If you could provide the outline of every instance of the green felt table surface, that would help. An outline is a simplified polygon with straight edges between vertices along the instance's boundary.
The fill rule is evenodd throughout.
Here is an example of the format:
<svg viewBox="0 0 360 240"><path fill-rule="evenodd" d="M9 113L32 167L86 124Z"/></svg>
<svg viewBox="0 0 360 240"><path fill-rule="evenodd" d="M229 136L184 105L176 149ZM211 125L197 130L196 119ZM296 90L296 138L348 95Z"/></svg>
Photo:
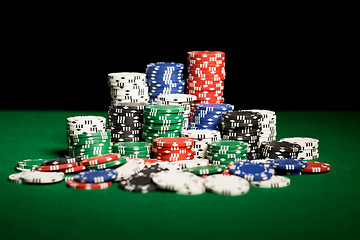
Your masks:
<svg viewBox="0 0 360 240"><path fill-rule="evenodd" d="M76 190L66 187L64 182L48 185L37 185L15 184L7 180L8 175L14 173L14 167L18 161L29 158L56 158L65 156L67 147L66 134L66 117L78 115L97 115L106 116L107 112L75 111L15 111L2 110L0 114L0 181L1 233L3 239L156 239L223 239L227 238L244 239L336 239L360 233L360 158L358 153L360 149L360 112L300 111L277 111L277 138L300 136L312 137L320 140L319 148L320 156L318 160L331 164L331 172L323 174L292 176L290 186L278 189L264 189L252 187L247 194L236 197L222 196L211 193L195 196L184 196L169 192L153 192L146 194L133 193L118 188L118 184L114 184L108 189L92 191Z"/></svg>

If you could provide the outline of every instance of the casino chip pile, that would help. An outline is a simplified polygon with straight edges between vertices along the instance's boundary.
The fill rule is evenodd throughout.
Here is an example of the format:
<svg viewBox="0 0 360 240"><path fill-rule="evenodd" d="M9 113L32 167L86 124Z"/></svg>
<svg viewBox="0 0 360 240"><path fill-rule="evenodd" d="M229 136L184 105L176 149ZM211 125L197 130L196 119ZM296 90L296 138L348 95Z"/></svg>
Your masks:
<svg viewBox="0 0 360 240"><path fill-rule="evenodd" d="M183 117L183 129L187 129L189 124L189 120L191 112L191 107L192 103L196 100L196 96L188 94L161 94L155 99L154 104L163 105L178 105L183 107L184 108Z"/></svg>
<svg viewBox="0 0 360 240"><path fill-rule="evenodd" d="M72 117L67 117L67 126L68 148L70 157L80 156L84 158L89 158L94 156L112 153L112 147L110 139L110 133L106 133L106 118L99 116L76 116Z"/></svg>
<svg viewBox="0 0 360 240"><path fill-rule="evenodd" d="M221 139L221 135L219 131L215 130L193 130L187 129L189 130L182 130L181 135L181 137L186 138L190 138L194 140L193 148L195 152L194 158L197 159L206 159L206 152L208 147L208 143L210 142L217 141Z"/></svg>
<svg viewBox="0 0 360 240"><path fill-rule="evenodd" d="M114 143L113 146L113 152L116 153L120 153L121 155L122 156L126 156L130 158L150 158L152 144L148 142L120 142L118 143Z"/></svg>
<svg viewBox="0 0 360 240"><path fill-rule="evenodd" d="M259 144L261 128L261 122L260 124L261 115L260 113L248 111L237 110L229 111L222 114L221 123L222 140L230 140L243 141L248 143L249 147L249 152L247 158L249 160L259 159Z"/></svg>
<svg viewBox="0 0 360 240"><path fill-rule="evenodd" d="M301 147L299 144L287 142L285 141L271 141L267 142L262 142L260 146L259 150L261 157L261 159L275 159L279 158L281 159L286 158L290 158L297 159Z"/></svg>
<svg viewBox="0 0 360 240"><path fill-rule="evenodd" d="M230 104L220 103L200 103L195 106L195 109L193 115L193 119L190 123L190 129L201 129L218 130L221 122L222 113L229 111L234 109L234 105Z"/></svg>
<svg viewBox="0 0 360 240"><path fill-rule="evenodd" d="M216 194L235 196L246 194L252 187L267 188L278 188L290 185L289 175L296 175L324 173L330 171L330 165L322 162L310 161L319 157L319 140L310 138L290 137L276 141L276 115L274 111L256 109L244 110L235 110L233 105L224 103L223 95L225 75L225 53L216 51L188 51L188 71L186 93L184 95L183 64L171 62L148 63L146 73L124 72L108 74L108 81L112 100L108 112L108 124L106 130L106 118L99 116L77 116L67 118L67 129L69 157L54 159L27 159L18 162L15 168L18 173L11 174L8 179L19 184L53 184L65 181L69 188L84 190L93 190L110 188L115 182L121 190L146 193L156 190L174 192L178 194L198 195L210 191Z"/></svg>
<svg viewBox="0 0 360 240"><path fill-rule="evenodd" d="M108 129L111 134L111 142L122 142L141 141L142 139L143 112L144 108L150 104L146 103L119 103L115 106L110 106L108 112Z"/></svg>
<svg viewBox="0 0 360 240"><path fill-rule="evenodd" d="M232 163L237 162L247 161L247 157L249 152L249 144L245 142L237 141L222 140L220 141L216 141L210 142L208 143L208 147L206 153L206 158L209 159L209 162L214 165L228 165Z"/></svg>
<svg viewBox="0 0 360 240"><path fill-rule="evenodd" d="M111 104L109 105L114 106L119 103L140 102L149 102L149 97L148 88L146 80L146 73L128 72L121 72L117 73L108 73L108 83L110 88Z"/></svg>
<svg viewBox="0 0 360 240"><path fill-rule="evenodd" d="M144 112L144 119L143 123L142 136L145 141L150 142L155 138L164 137L176 137L180 136L181 131L183 123L183 115L184 109L182 106L168 105L151 105L145 107Z"/></svg>
<svg viewBox="0 0 360 240"><path fill-rule="evenodd" d="M177 161L190 160L194 158L195 152L193 148L194 141L189 138L175 137L160 137L153 140L152 146L153 158L161 160L170 162Z"/></svg>
<svg viewBox="0 0 360 240"><path fill-rule="evenodd" d="M299 159L307 160L311 160L319 158L319 153L318 149L319 141L318 139L302 137L289 137L291 138L286 138L280 139L280 141L284 141L300 145L300 149L299 153L297 157Z"/></svg>
<svg viewBox="0 0 360 240"><path fill-rule="evenodd" d="M184 93L185 87L185 82L183 79L183 75L184 65L180 63L170 62L158 62L156 63L151 63L147 65L146 72L146 76L147 82L149 86L149 95L151 100L156 99L158 95L163 94L179 94Z"/></svg>
<svg viewBox="0 0 360 240"><path fill-rule="evenodd" d="M217 51L192 51L187 53L188 55L188 66L187 89L187 93L197 96L197 101L193 105L194 108L197 103L224 103L223 93L225 76L225 53Z"/></svg>

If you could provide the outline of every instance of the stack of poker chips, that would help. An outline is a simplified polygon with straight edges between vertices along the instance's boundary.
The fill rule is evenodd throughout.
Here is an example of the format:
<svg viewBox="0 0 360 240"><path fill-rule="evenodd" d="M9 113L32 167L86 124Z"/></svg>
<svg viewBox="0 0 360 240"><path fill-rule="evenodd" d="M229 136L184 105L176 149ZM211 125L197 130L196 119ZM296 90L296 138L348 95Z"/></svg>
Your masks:
<svg viewBox="0 0 360 240"><path fill-rule="evenodd" d="M221 120L221 124L222 140L230 140L243 141L248 143L250 151L247 156L248 160L259 159L259 143L261 128L260 120L261 118L261 114L256 112L237 110L223 112Z"/></svg>
<svg viewBox="0 0 360 240"><path fill-rule="evenodd" d="M144 108L150 104L147 103L119 103L115 106L110 106L108 112L108 129L111 133L111 142L123 142L140 141L142 136L143 112Z"/></svg>
<svg viewBox="0 0 360 240"><path fill-rule="evenodd" d="M251 109L249 110L245 110L247 111L256 112L261 114L260 122L261 126L260 138L259 141L260 143L264 141L275 141L277 133L276 128L276 113L273 111L267 110Z"/></svg>
<svg viewBox="0 0 360 240"><path fill-rule="evenodd" d="M184 93L185 87L185 82L183 79L183 73L184 65L180 63L170 62L159 62L155 63L151 63L147 65L146 73L146 77L149 87L149 95L151 100L154 100L158 95L163 94L167 94Z"/></svg>
<svg viewBox="0 0 360 240"><path fill-rule="evenodd" d="M146 81L146 73L128 72L121 72L117 73L108 73L108 82L110 89L110 93L112 100L110 105L117 105L118 103L141 102L148 102L149 100L148 87Z"/></svg>
<svg viewBox="0 0 360 240"><path fill-rule="evenodd" d="M195 109L193 113L193 119L190 123L190 129L201 129L218 130L221 122L222 113L228 111L232 110L234 109L234 105L222 103L200 103L195 106Z"/></svg>
<svg viewBox="0 0 360 240"><path fill-rule="evenodd" d="M182 129L184 108L182 106L170 105L151 105L145 107L144 112L144 119L142 128L142 136L145 141L150 142L155 138L164 137L176 137L180 136L180 133Z"/></svg>
<svg viewBox="0 0 360 240"><path fill-rule="evenodd" d="M194 143L193 148L195 152L195 154L194 158L197 159L206 159L207 144L210 142L221 140L221 135L219 131L215 130L192 130L188 129L190 130L182 130L181 135L181 137L193 139Z"/></svg>
<svg viewBox="0 0 360 240"><path fill-rule="evenodd" d="M147 142L118 142L120 143L115 143L113 146L113 152L115 153L119 153L122 155L120 156L125 156L131 158L149 158L151 153L151 148L152 144Z"/></svg>
<svg viewBox="0 0 360 240"><path fill-rule="evenodd" d="M297 159L300 151L301 147L299 144L287 142L285 141L269 141L267 142L263 142L261 143L259 148L260 158L265 159L285 159L289 158L293 159Z"/></svg>
<svg viewBox="0 0 360 240"><path fill-rule="evenodd" d="M183 129L187 129L190 121L189 121L191 110L190 112L192 102L196 100L196 98L194 95L186 94L161 94L156 98L154 103L160 105L179 105L183 107L184 107L183 118Z"/></svg>
<svg viewBox="0 0 360 240"><path fill-rule="evenodd" d="M300 150L297 158L299 159L306 160L311 160L319 158L319 153L318 148L319 144L319 140L317 139L305 137L292 137L288 138L284 138L279 140L297 144L300 145Z"/></svg>
<svg viewBox="0 0 360 240"><path fill-rule="evenodd" d="M198 101L194 102L194 106L199 103L220 103L224 102L223 94L225 75L225 53L217 51L192 51L188 53L188 66L187 89L187 93L197 96L197 100Z"/></svg>
<svg viewBox="0 0 360 240"><path fill-rule="evenodd" d="M234 162L240 162L245 161L247 160L247 156L249 152L249 144L245 142L240 141L224 140L220 140L222 141L217 141L209 142L208 144L208 148L206 154L207 158L211 164L218 165L223 165L221 164L228 165Z"/></svg>
<svg viewBox="0 0 360 240"><path fill-rule="evenodd" d="M70 157L80 156L84 158L88 158L99 155L110 153L112 152L112 149L110 139L110 134L106 132L106 118L99 116L76 116L72 117L67 117L67 126L68 148Z"/></svg>
<svg viewBox="0 0 360 240"><path fill-rule="evenodd" d="M162 137L153 139L152 148L153 158L160 160L169 162L176 161L189 160L194 159L195 152L193 149L193 145L194 141L190 138L174 137Z"/></svg>

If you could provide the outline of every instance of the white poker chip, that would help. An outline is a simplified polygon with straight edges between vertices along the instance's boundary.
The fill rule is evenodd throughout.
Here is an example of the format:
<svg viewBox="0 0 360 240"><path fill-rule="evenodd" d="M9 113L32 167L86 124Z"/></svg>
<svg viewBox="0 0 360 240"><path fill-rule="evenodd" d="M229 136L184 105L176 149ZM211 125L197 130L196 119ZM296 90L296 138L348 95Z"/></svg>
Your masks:
<svg viewBox="0 0 360 240"><path fill-rule="evenodd" d="M261 181L253 181L250 183L252 186L256 186L262 188L278 188L285 187L289 185L290 185L290 179L283 176L281 176L273 175L269 180Z"/></svg>
<svg viewBox="0 0 360 240"><path fill-rule="evenodd" d="M203 179L192 173L179 171L163 171L152 175L152 180L159 188L171 191L174 191L180 194L184 194L195 195L201 194L205 192L205 188L203 184Z"/></svg>
<svg viewBox="0 0 360 240"><path fill-rule="evenodd" d="M135 174L139 172L145 167L144 160L140 159L130 159L129 161L119 167L114 169L118 174L115 180L113 181L120 181L124 179L126 179Z"/></svg>
<svg viewBox="0 0 360 240"><path fill-rule="evenodd" d="M178 161L174 161L173 164L179 165L182 169L186 168L190 168L200 166L205 166L209 165L209 160L207 159L195 159L191 160L186 160Z"/></svg>
<svg viewBox="0 0 360 240"><path fill-rule="evenodd" d="M23 172L22 172L18 173L17 173L9 175L8 180L9 180L16 183L21 184L22 182L21 174L22 176Z"/></svg>
<svg viewBox="0 0 360 240"><path fill-rule="evenodd" d="M214 174L216 175L207 176L204 182L205 187L215 193L223 195L236 196L238 196L244 194L248 192L250 188L250 185L248 181L243 178L231 175Z"/></svg>
<svg viewBox="0 0 360 240"><path fill-rule="evenodd" d="M35 171L31 171L29 172L22 172L20 176L22 183L42 184L46 184L53 183L61 182L64 178L65 174L62 172L45 172Z"/></svg>

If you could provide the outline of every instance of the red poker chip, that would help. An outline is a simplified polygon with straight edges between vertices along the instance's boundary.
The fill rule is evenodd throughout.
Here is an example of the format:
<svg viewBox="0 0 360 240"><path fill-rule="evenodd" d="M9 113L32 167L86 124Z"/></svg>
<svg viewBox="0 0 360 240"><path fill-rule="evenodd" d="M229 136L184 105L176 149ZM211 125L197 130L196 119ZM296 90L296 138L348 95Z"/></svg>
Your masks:
<svg viewBox="0 0 360 240"><path fill-rule="evenodd" d="M191 58L187 60L188 66L197 66L201 67L206 66L206 67L213 66L217 66L221 65L225 66L225 58L215 58L217 59L212 58L212 61L210 61L205 59L195 58Z"/></svg>
<svg viewBox="0 0 360 240"><path fill-rule="evenodd" d="M150 164L161 162L165 162L164 161L156 159L152 159L140 158L140 159L144 160L144 163L145 165Z"/></svg>
<svg viewBox="0 0 360 240"><path fill-rule="evenodd" d="M210 73L214 74L212 73L223 74L225 72L225 68L224 66L218 67L212 66L214 67L209 66L211 67L202 68L193 66L194 67L190 66L188 68L188 72L193 72L197 73L198 72L206 73Z"/></svg>
<svg viewBox="0 0 360 240"><path fill-rule="evenodd" d="M190 69L190 71L188 71L189 76L193 76L203 78L210 78L216 76L225 78L225 71L206 71L202 70Z"/></svg>
<svg viewBox="0 0 360 240"><path fill-rule="evenodd" d="M35 170L40 171L57 171L70 168L78 166L78 163L76 162L74 163L65 164L53 165L49 165L39 166L35 168Z"/></svg>
<svg viewBox="0 0 360 240"><path fill-rule="evenodd" d="M189 93L190 94L197 96L205 96L206 98L206 95L212 96L216 96L224 94L222 90L207 91L203 91L191 90L190 88Z"/></svg>
<svg viewBox="0 0 360 240"><path fill-rule="evenodd" d="M69 168L63 170L61 171L65 173L69 173L80 172L86 170L86 168L87 167L83 166L79 165L81 166L77 166Z"/></svg>
<svg viewBox="0 0 360 240"><path fill-rule="evenodd" d="M182 157L193 156L195 155L195 151L193 150L188 150L190 151L183 152L179 152L163 153L154 153L154 156L158 156L171 157Z"/></svg>
<svg viewBox="0 0 360 240"><path fill-rule="evenodd" d="M225 80L225 77L213 76L215 75L209 76L201 77L190 74L189 74L187 78L188 82L190 79L190 81L194 80L195 81L221 81Z"/></svg>
<svg viewBox="0 0 360 240"><path fill-rule="evenodd" d="M154 146L153 144L152 151L154 152L158 152L173 151L179 151L183 149L192 149L193 146L191 145L192 146L178 147L164 147Z"/></svg>
<svg viewBox="0 0 360 240"><path fill-rule="evenodd" d="M154 157L157 159L170 162L176 161L191 160L195 157L194 156L178 157L170 157L160 156L156 156L158 157Z"/></svg>
<svg viewBox="0 0 360 240"><path fill-rule="evenodd" d="M205 69L203 70L214 71L219 70L225 68L225 63L226 62L222 61L220 63L216 61L214 62L210 62L204 61L206 62L200 62L188 63L188 69L192 68Z"/></svg>
<svg viewBox="0 0 360 240"><path fill-rule="evenodd" d="M331 166L329 165L331 164L321 162L311 161L307 161L308 166L303 169L302 168L302 172L307 173L321 173L330 171Z"/></svg>
<svg viewBox="0 0 360 240"><path fill-rule="evenodd" d="M112 154L108 154L97 156L90 158L84 160L80 162L80 165L87 166L99 164L112 161L117 159L120 158L120 154L118 153L110 153Z"/></svg>
<svg viewBox="0 0 360 240"><path fill-rule="evenodd" d="M74 180L70 180L65 184L70 187L76 189L87 190L91 190L104 189L109 187L113 184L112 183L111 181L107 182L97 183L85 183L77 182Z"/></svg>
<svg viewBox="0 0 360 240"><path fill-rule="evenodd" d="M161 138L157 138L153 139L153 147L188 147L193 145L194 141L194 140L190 138L174 137L159 137Z"/></svg>
<svg viewBox="0 0 360 240"><path fill-rule="evenodd" d="M198 57L203 58L214 57L219 58L223 58L225 57L225 53L220 51L189 51L187 53L190 58Z"/></svg>
<svg viewBox="0 0 360 240"><path fill-rule="evenodd" d="M170 153L182 154L193 153L192 146L190 147L185 147L187 148L181 147L183 148L179 148L176 150L169 150L172 148L152 148L152 152L159 155L172 154Z"/></svg>

